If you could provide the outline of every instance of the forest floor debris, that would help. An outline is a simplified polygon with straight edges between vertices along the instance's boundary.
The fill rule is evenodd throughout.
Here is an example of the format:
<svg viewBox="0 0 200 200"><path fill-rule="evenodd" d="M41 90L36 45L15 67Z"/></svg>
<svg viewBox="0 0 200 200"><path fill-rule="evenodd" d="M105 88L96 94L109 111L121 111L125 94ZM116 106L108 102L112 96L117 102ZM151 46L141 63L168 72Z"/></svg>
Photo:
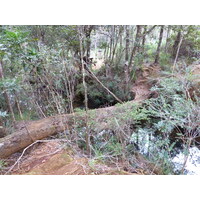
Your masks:
<svg viewBox="0 0 200 200"><path fill-rule="evenodd" d="M123 166L115 167L106 165L102 163L98 162L94 162L94 160L83 156L79 156L74 154L72 148L64 148L62 143L57 141L52 140L52 141L36 144L29 149L10 173L14 175L18 174L31 175L98 175L102 174L107 175L105 174L112 175L131 175L142 174L142 171L130 172L123 170ZM20 153L16 153L9 157L6 161L8 164L7 168L3 170L6 174L6 170L9 169L18 158Z"/></svg>

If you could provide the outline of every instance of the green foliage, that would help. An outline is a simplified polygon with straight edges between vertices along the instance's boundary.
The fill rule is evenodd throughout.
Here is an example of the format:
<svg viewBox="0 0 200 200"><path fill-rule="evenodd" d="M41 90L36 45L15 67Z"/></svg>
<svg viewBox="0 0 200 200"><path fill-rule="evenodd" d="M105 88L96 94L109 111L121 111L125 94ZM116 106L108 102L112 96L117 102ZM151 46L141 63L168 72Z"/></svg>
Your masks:
<svg viewBox="0 0 200 200"><path fill-rule="evenodd" d="M63 30L63 31L65 34L65 38L68 46L74 50L75 51L79 51L80 49L80 43L78 34L78 30L76 26L66 26Z"/></svg>
<svg viewBox="0 0 200 200"><path fill-rule="evenodd" d="M7 164L4 160L0 160L0 171L6 169L4 168L8 165Z"/></svg>
<svg viewBox="0 0 200 200"><path fill-rule="evenodd" d="M82 113L84 110L80 108L76 108L75 107L74 112L78 113L76 112Z"/></svg>
<svg viewBox="0 0 200 200"><path fill-rule="evenodd" d="M8 115L6 111L2 111L4 112L0 111L0 117L6 117Z"/></svg>
<svg viewBox="0 0 200 200"><path fill-rule="evenodd" d="M127 102L126 104L123 104L119 106L119 110L117 110L117 113L115 117L122 127L128 122L134 122L135 125L142 125L146 123L150 119L149 116L149 112L146 108L141 106L140 104L131 102ZM121 109L121 113L120 111Z"/></svg>
<svg viewBox="0 0 200 200"><path fill-rule="evenodd" d="M137 151L136 144L140 146L140 152L146 144L150 144L145 155L149 160L162 166L165 173L171 173L171 165L170 160L175 144L169 139L171 134L175 133L187 143L188 136L198 135L200 114L199 110L200 104L199 97L195 96L192 102L188 95L188 91L194 84L198 77L193 76L190 67L178 66L181 55L184 62L198 60L200 40L199 26L170 26L171 30L168 40L167 49L163 49L166 43L165 33L162 41L159 62L165 71L164 76L152 90L159 94L158 98L153 98L137 105L132 102L116 105L117 108L109 118L104 119L106 124L115 134L100 137L95 135L92 144L92 152L95 158L90 164L93 168L98 159L106 160L111 157L116 159L121 158L125 151L129 155ZM0 58L3 67L4 79L0 80L0 116L6 119L6 125L10 125L11 121L6 112L1 112L8 109L3 94L7 90L17 121L21 119L15 102L18 96L24 120L30 120L42 117L44 112L46 116L70 112L72 103L77 115L84 117L84 88L82 82L82 73L79 69L80 59L80 34L78 26L42 26L2 26L0 30ZM87 46L91 41L91 56L94 52L96 57L104 59L105 65L94 72L100 81L111 91L123 101L132 100L128 93L124 72L126 41L126 27L97 26L89 39L83 29L88 27L82 27L83 47L83 57L86 53ZM146 35L144 50L141 42L136 44L138 47L133 61L134 65L130 71L130 90L137 77L137 71L144 62L150 63L154 61L157 48L160 27L158 26L151 33ZM109 106L117 104L117 100L86 73L86 80L88 91L88 100L89 108L96 108ZM177 66L178 74L170 74L172 68L166 67L173 64L172 56L173 46L180 29L184 35ZM78 145L81 149L86 150L85 137L85 129L81 128L85 122L75 120L74 131L78 131ZM88 111L88 128L94 131L97 126L96 113ZM129 50L133 48L135 35L134 28L129 27L129 35L130 39ZM127 134L125 138L121 139L123 133ZM154 136L159 133L159 138ZM131 139L134 144L129 144ZM146 26L147 30L151 27ZM118 32L122 28L122 32Z"/></svg>
<svg viewBox="0 0 200 200"><path fill-rule="evenodd" d="M118 103L118 101L109 93L95 81L93 80L88 80L87 83L88 93L89 107L92 108L96 108L111 105ZM116 74L115 77L114 76L111 80L109 77L99 76L100 81L112 92L123 101L130 100L130 98L128 95L127 91L124 90L121 86L122 83L120 78L121 77ZM84 88L82 83L81 82L78 86L77 84L76 93L76 97L82 100L83 102L82 98L84 98Z"/></svg>
<svg viewBox="0 0 200 200"><path fill-rule="evenodd" d="M127 147L128 154L129 153L131 153L131 156L134 152L138 151L144 155L146 159L153 163L157 166L159 166L162 170L164 174L173 174L173 165L171 161L172 155L173 155L175 142L171 143L171 142L168 137L165 137L161 135L157 136L155 136L155 128L149 128L145 127L143 128L139 127L138 129L134 131L130 139L131 143Z"/></svg>
<svg viewBox="0 0 200 200"><path fill-rule="evenodd" d="M108 43L106 42L102 42L99 46L100 49L104 49L108 47Z"/></svg>
<svg viewBox="0 0 200 200"><path fill-rule="evenodd" d="M155 117L159 119L157 123L155 125L156 128L163 133L167 133L168 134L172 132L175 128L181 128L187 131L184 132L190 131L195 128L197 127L198 121L199 112L198 111L199 105L199 101L194 102L189 98L187 97L185 93L186 89L181 81L176 78L165 78L160 81L160 85L153 88L152 90L156 91L159 93L159 97L155 99L152 99L148 101L149 110L151 114L152 117Z"/></svg>
<svg viewBox="0 0 200 200"><path fill-rule="evenodd" d="M157 45L152 43L153 44L146 44L145 47L145 52L144 57L145 55L145 61L150 63L153 62L154 62L155 58L156 48L157 50Z"/></svg>
<svg viewBox="0 0 200 200"><path fill-rule="evenodd" d="M108 143L105 145L104 150L104 151L108 152L109 155L116 156L122 155L122 146L116 138L117 137L111 137Z"/></svg>
<svg viewBox="0 0 200 200"><path fill-rule="evenodd" d="M139 53L135 56L134 61L134 66L140 66L144 63L144 59L147 59L147 55L144 55L143 53Z"/></svg>
<svg viewBox="0 0 200 200"><path fill-rule="evenodd" d="M22 115L23 115L23 120L27 121L32 120L37 120L38 118L38 113L33 109L31 110L25 110ZM16 113L15 116L16 121L21 121L22 120L20 114Z"/></svg>
<svg viewBox="0 0 200 200"><path fill-rule="evenodd" d="M27 41L28 32L24 32L16 30L17 31L11 31L7 29L4 29L3 34L1 34L0 41L1 44L0 53L1 56L5 56L6 55L9 59L13 59L12 60L22 56L23 52L22 47Z"/></svg>
<svg viewBox="0 0 200 200"><path fill-rule="evenodd" d="M159 61L161 66L165 66L168 65L169 66L171 62L171 55L170 54L165 52L161 52L160 54L160 58Z"/></svg>
<svg viewBox="0 0 200 200"><path fill-rule="evenodd" d="M0 80L0 91L2 91L2 93L6 91L19 91L20 89L20 80L19 78L15 78L9 79L11 78L5 78L7 79Z"/></svg>
<svg viewBox="0 0 200 200"><path fill-rule="evenodd" d="M131 139L140 146L140 152L147 144L146 151L146 155L148 159L152 162L159 164L165 174L173 174L173 165L171 161L172 156L175 151L175 146L178 140L170 141L171 133L177 134L177 138L181 137L183 141L187 144L188 140L195 138L200 132L199 126L200 112L199 113L200 102L199 97L196 96L196 100L194 101L190 99L187 95L186 91L191 87L193 83L191 82L193 79L190 71L180 78L173 76L165 78L162 78L156 86L152 88L152 91L156 91L159 95L158 98L153 98L145 102L146 106L144 112L138 113L133 111L133 118L139 114L138 121L145 119L149 122L145 124L138 123L136 131L135 129L131 138ZM131 152L134 148L129 145L128 150ZM160 136L155 136L155 133L159 133Z"/></svg>
<svg viewBox="0 0 200 200"><path fill-rule="evenodd" d="M116 136L112 136L107 140L106 141L103 137L99 137L94 140L92 148L93 149L94 157L97 159L102 159L100 160L104 161L110 157L118 157L122 156L122 146L117 137Z"/></svg>
<svg viewBox="0 0 200 200"><path fill-rule="evenodd" d="M187 61L188 64L190 64L195 61L198 61L199 59L200 49L199 51L200 39L200 35L199 26L188 25L186 26L172 26L172 29L173 31L169 39L169 49L168 47L170 54L173 50L174 41L176 40L176 39L178 32L181 31L181 34L184 36L183 39L180 49L179 54L180 57L184 57L184 60Z"/></svg>

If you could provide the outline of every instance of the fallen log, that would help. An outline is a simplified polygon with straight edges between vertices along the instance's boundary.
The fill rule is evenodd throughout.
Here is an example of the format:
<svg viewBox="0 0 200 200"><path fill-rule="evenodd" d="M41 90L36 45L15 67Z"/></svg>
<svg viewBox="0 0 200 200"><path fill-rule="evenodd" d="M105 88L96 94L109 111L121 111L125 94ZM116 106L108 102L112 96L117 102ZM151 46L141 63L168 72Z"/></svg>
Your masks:
<svg viewBox="0 0 200 200"><path fill-rule="evenodd" d="M51 117L50 117L35 121L19 130L13 133L12 134L0 139L0 159L8 156L24 148L37 140L39 140L47 137L56 133L61 132L67 129L72 123L73 118L74 118L72 114L65 114L67 115L62 115Z"/></svg>
<svg viewBox="0 0 200 200"><path fill-rule="evenodd" d="M12 134L0 139L0 159L5 158L14 153L26 147L36 141L47 137L51 135L78 127L85 127L85 117L86 113L83 111L78 113L58 115L46 118L31 122L30 124L26 125ZM102 130L107 128L111 128L111 126L108 122L108 120L112 119L119 116L127 111L131 111L130 110L132 106L137 105L131 101L124 104L119 105L119 104L110 107L91 110L88 111L88 120L90 128L95 128L92 130Z"/></svg>

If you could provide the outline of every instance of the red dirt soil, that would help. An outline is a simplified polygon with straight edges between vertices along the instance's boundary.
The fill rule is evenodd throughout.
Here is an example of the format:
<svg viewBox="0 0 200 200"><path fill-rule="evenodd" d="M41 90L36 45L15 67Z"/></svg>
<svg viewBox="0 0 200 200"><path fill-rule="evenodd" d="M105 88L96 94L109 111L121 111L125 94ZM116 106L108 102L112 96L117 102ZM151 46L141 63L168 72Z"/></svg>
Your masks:
<svg viewBox="0 0 200 200"><path fill-rule="evenodd" d="M27 175L98 175L102 174L107 175L130 175L142 174L139 171L134 173L127 172L120 168L112 167L102 164L91 159L91 160L85 157L80 157L74 154L70 148L63 148L63 146L60 142L52 141L41 143L43 144L36 145L26 153L20 162L14 168L10 173L14 175L20 174ZM14 160L14 155L9 158Z"/></svg>

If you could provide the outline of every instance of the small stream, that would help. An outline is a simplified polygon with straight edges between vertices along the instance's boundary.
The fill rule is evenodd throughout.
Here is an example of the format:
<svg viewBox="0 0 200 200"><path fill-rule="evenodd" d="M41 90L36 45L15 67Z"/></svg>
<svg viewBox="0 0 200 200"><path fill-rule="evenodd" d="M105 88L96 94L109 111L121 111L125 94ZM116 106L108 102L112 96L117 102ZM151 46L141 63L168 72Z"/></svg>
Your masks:
<svg viewBox="0 0 200 200"><path fill-rule="evenodd" d="M148 155L151 154L157 156L161 156L163 152L167 152L167 148L164 150L162 148L166 141L162 140L161 138L157 137L154 136L153 130L149 129L145 130L140 128L137 132L137 134L133 134L131 138L131 142L137 143L139 152L144 155ZM187 153L188 153L188 157L183 174L188 175L200 175L200 150L198 147L194 146L190 147ZM175 174L180 174L181 170L182 170L185 159L184 149L181 149L176 147L170 154L171 155L170 159L173 165L173 170Z"/></svg>
<svg viewBox="0 0 200 200"><path fill-rule="evenodd" d="M184 148L176 147L170 148L171 144L167 141L158 136L155 136L154 131L150 129L140 129L136 132L138 133L133 133L130 139L130 143L133 144L131 148L133 151L137 151L143 155L148 156L146 157L157 159L157 158L162 159L166 152L167 154L168 152L168 159L173 166L174 175L175 174L180 174L181 170L182 170L185 159ZM188 157L183 174L186 175L200 175L200 150L198 147L194 146L189 148L189 153ZM101 143L103 144L107 142L102 142L102 138L106 135L108 140L109 140L109 138L115 135L111 130L103 130L97 134L95 138L95 142L100 144ZM84 139L85 127L83 127L78 133L80 137ZM63 133L66 135L70 135L68 131L67 131ZM167 147L166 144L170 144ZM137 147L134 145L137 144ZM169 150L171 148L170 152Z"/></svg>

